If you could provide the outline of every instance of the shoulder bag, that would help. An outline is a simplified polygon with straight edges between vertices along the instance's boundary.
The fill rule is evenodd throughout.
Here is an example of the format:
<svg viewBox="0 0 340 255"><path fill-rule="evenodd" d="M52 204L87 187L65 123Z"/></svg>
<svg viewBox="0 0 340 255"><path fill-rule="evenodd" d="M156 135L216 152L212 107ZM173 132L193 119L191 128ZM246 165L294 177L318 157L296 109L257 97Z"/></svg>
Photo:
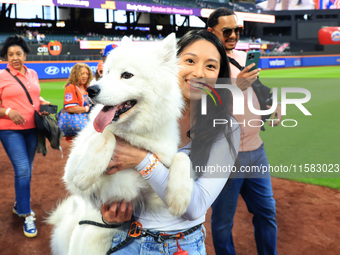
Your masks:
<svg viewBox="0 0 340 255"><path fill-rule="evenodd" d="M256 79L254 83L253 82L252 87L259 101L261 110L268 110L267 105L271 106L272 104L272 96L271 89L268 87L262 84L262 82L258 79ZM232 64L240 70L242 71L244 68L234 59L230 57L228 57L230 63ZM270 118L271 114L267 115L262 115L261 118L263 122L265 122ZM263 127L262 125L261 130L265 131L264 126Z"/></svg>
<svg viewBox="0 0 340 255"><path fill-rule="evenodd" d="M88 112L84 113L68 113L65 108L62 108L57 115L58 125L61 130L64 134L64 136L69 137L77 135L87 124L89 120L89 114ZM75 87L75 92L77 95L77 90Z"/></svg>
<svg viewBox="0 0 340 255"><path fill-rule="evenodd" d="M31 98L26 88L22 83L16 76L12 75L9 69L7 68L6 67L6 71L10 73L17 81L22 87L24 90L27 96L29 101L32 105L34 109L34 118L37 130L38 130L38 133L42 134L49 139L51 136L51 130L49 125L47 121L44 117L40 115L40 113L36 111L35 107Z"/></svg>

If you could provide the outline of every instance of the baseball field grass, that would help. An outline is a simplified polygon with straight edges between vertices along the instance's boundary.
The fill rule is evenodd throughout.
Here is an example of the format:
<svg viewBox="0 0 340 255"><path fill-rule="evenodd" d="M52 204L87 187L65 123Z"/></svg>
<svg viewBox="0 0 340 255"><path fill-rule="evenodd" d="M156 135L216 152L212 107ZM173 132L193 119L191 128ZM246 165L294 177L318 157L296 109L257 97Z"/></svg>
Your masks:
<svg viewBox="0 0 340 255"><path fill-rule="evenodd" d="M282 88L299 88L304 90L296 93L286 93L287 99L301 99L307 96L303 93L309 91L311 96L310 100L302 104L299 109L295 104L287 105L286 115L283 117L284 121L276 127L271 127L266 123L265 125L266 131L260 133L264 142L270 166L271 166L272 176L283 178L340 189L340 137L337 129L340 123L340 66L328 66L326 67L315 67L280 69L262 70L260 75L262 83L272 88L277 88L278 92L278 101L282 101L281 94ZM53 104L57 104L60 110L63 105L63 98L65 81L49 81L47 82L41 82L41 95ZM311 115L306 115L301 111L304 107Z"/></svg>
<svg viewBox="0 0 340 255"><path fill-rule="evenodd" d="M287 126L298 124L294 127L285 127L281 125L273 128L265 124L266 128L266 132L261 132L261 136L264 142L269 162L272 166L276 167L277 173L272 173L273 176L279 176L285 178L291 178L298 181L326 186L334 188L340 189L340 174L339 167L340 161L339 157L340 151L340 137L338 133L338 128L340 121L340 66L331 66L327 67L316 67L284 69L264 70L260 72L261 80L266 86L279 88L290 87L303 88L311 92L311 99L303 105L312 115L308 116L304 115L300 109L294 105L288 105L286 114L282 119L286 119ZM303 98L305 95L301 93L287 93L287 98ZM285 170L291 173L283 172Z"/></svg>

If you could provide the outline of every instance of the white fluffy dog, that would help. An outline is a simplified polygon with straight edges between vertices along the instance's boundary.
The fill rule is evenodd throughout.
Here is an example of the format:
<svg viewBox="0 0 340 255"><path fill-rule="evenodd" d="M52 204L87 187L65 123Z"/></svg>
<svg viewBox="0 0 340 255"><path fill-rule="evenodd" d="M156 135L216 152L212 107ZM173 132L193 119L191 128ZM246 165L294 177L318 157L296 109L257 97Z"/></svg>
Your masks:
<svg viewBox="0 0 340 255"><path fill-rule="evenodd" d="M90 86L89 94L92 98L98 104L91 114L90 123L81 131L76 139L65 168L64 181L72 195L62 202L49 218L49 223L54 225L51 243L53 255L104 254L109 249L115 230L102 228L90 225L78 225L79 220L89 220L101 222L100 207L103 203L109 203L117 201L133 201L134 205L142 206L145 210L155 210L163 202L139 173L134 169L123 170L111 175L106 174L107 167L112 157L116 142L115 135L119 136L133 145L154 153L165 166L169 167L169 180L167 189L166 204L172 214L181 215L185 212L190 200L194 181L190 177L190 160L186 154L177 152L179 141L179 130L177 122L183 108L183 102L181 92L177 82L177 74L178 70L176 54L176 42L175 35L171 34L160 43L149 45L134 45L128 38L124 38L121 45L110 53L104 65L104 76L95 84Z"/></svg>

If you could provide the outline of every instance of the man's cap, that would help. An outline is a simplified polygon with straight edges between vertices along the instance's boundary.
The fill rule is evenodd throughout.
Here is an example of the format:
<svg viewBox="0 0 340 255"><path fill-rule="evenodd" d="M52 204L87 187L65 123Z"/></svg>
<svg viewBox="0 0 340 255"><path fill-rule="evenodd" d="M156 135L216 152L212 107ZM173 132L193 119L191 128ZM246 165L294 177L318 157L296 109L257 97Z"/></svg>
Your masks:
<svg viewBox="0 0 340 255"><path fill-rule="evenodd" d="M110 44L106 46L104 50L103 49L102 57L106 57L109 53L109 52L117 47L117 45L115 44Z"/></svg>

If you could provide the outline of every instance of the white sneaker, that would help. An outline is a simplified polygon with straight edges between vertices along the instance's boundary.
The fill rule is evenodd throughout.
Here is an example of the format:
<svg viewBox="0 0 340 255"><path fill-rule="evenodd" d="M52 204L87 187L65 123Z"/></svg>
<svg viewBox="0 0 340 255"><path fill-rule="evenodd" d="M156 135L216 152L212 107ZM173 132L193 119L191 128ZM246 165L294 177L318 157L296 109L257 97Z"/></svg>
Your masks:
<svg viewBox="0 0 340 255"><path fill-rule="evenodd" d="M32 216L27 216L25 219L23 228L24 234L27 237L33 237L37 236L37 230L34 222L36 219Z"/></svg>

